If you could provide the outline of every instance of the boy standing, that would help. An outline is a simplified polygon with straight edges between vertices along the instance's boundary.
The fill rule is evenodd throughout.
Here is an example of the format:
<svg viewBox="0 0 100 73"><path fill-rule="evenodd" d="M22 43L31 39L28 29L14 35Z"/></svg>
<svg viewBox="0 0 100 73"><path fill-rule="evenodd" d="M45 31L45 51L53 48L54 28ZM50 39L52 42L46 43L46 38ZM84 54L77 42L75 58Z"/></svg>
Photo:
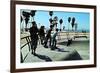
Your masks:
<svg viewBox="0 0 100 73"><path fill-rule="evenodd" d="M51 50L57 49L56 48L56 44L57 42L56 37L58 33L58 29L55 29L57 30L53 33L52 38L52 43Z"/></svg>
<svg viewBox="0 0 100 73"><path fill-rule="evenodd" d="M36 55L36 51L38 40L38 30L36 22L34 22L36 21L32 22L32 28L31 26L30 31L31 43L32 54Z"/></svg>

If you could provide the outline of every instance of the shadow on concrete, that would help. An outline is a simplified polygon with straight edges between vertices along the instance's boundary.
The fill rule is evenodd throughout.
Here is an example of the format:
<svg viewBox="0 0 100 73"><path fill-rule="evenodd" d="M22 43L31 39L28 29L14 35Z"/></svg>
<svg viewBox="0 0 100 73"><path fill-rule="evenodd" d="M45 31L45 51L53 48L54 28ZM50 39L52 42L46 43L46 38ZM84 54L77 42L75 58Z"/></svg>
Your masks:
<svg viewBox="0 0 100 73"><path fill-rule="evenodd" d="M71 45L76 44L85 44L89 43L89 40L85 41L72 41ZM67 41L65 41L61 42L57 43L57 44L67 46L68 41L67 43Z"/></svg>
<svg viewBox="0 0 100 73"><path fill-rule="evenodd" d="M82 59L78 52L76 51L72 52L69 56L67 56L61 60L82 60Z"/></svg>
<svg viewBox="0 0 100 73"><path fill-rule="evenodd" d="M43 55L38 54L34 55L41 59L46 61L47 62L52 61L48 56L44 55Z"/></svg>
<svg viewBox="0 0 100 73"><path fill-rule="evenodd" d="M57 43L57 44L67 46L68 41L67 43L67 41L65 41L61 42Z"/></svg>
<svg viewBox="0 0 100 73"><path fill-rule="evenodd" d="M75 50L70 54L68 55L70 56L67 56L61 60L82 60L82 58L79 53ZM63 45L65 45L63 46L67 45L67 41L63 41L65 42L61 42L57 44ZM76 43L79 43L79 41L75 41L75 42L73 40L73 44ZM80 41L80 43L83 43L83 41ZM84 43L85 43L85 42L84 41Z"/></svg>
<svg viewBox="0 0 100 73"><path fill-rule="evenodd" d="M56 50L59 52L70 52L63 49L63 48L56 47Z"/></svg>

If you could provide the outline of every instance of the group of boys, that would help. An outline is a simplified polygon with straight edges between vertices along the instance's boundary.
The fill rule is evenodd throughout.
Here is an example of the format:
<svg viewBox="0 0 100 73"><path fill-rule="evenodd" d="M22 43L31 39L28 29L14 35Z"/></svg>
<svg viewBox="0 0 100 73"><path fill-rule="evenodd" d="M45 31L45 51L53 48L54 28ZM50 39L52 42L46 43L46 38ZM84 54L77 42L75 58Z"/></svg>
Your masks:
<svg viewBox="0 0 100 73"><path fill-rule="evenodd" d="M38 40L40 37L41 43L45 48L48 48L49 47L51 48L51 50L55 50L56 49L56 42L57 42L56 37L58 33L58 29L55 30L55 31L53 32L53 34L52 34L52 31L54 27L54 25L50 25L50 27L49 30L45 33L45 31L44 31L45 27L43 26L40 27L40 29L37 28L37 25L35 21L32 22L32 27L29 29L29 32L30 32L30 37L31 37L31 50L32 50L32 54L36 55L36 49L38 44ZM49 46L47 45L49 40ZM52 34L52 35L51 34Z"/></svg>

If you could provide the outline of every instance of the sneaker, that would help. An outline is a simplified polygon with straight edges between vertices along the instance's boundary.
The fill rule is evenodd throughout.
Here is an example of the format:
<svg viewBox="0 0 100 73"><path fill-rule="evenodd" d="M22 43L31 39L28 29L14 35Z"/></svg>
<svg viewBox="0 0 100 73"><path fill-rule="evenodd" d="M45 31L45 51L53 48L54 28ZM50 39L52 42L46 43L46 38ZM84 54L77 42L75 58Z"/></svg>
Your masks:
<svg viewBox="0 0 100 73"><path fill-rule="evenodd" d="M38 54L34 53L34 57L35 56Z"/></svg>
<svg viewBox="0 0 100 73"><path fill-rule="evenodd" d="M34 54L32 51L31 54Z"/></svg>
<svg viewBox="0 0 100 73"><path fill-rule="evenodd" d="M48 46L43 46L46 48L48 48Z"/></svg>

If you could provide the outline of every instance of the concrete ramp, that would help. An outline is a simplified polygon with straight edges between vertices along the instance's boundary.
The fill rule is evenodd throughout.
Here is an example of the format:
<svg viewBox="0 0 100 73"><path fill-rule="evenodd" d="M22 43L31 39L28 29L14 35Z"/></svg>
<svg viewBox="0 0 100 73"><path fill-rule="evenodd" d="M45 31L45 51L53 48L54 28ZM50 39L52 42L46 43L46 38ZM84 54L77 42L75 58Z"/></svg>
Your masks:
<svg viewBox="0 0 100 73"><path fill-rule="evenodd" d="M49 49L51 48L44 48L42 45L38 45L36 52L37 54L34 56L35 55L31 54L31 50L28 54L27 52L27 56L25 52L28 51L28 49L27 51L28 47L24 48L23 52L22 50L24 58L24 62L22 63L27 63L40 62L44 62L57 61L62 61L75 60L82 60L82 58L81 57L75 49L69 49L69 48L65 46L59 45L56 47L60 47L54 50Z"/></svg>

